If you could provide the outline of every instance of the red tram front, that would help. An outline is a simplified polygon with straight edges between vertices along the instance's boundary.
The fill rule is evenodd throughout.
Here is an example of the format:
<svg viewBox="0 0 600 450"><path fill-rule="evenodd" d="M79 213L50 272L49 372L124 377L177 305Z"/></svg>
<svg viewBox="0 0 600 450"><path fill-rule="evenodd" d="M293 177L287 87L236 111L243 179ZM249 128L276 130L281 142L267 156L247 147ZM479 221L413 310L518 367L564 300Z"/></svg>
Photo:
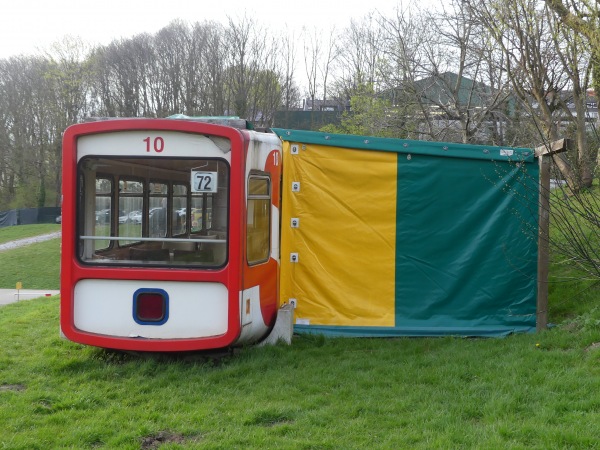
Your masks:
<svg viewBox="0 0 600 450"><path fill-rule="evenodd" d="M139 351L188 351L220 348L257 341L266 336L274 323L278 307L279 233L279 193L281 143L274 134L192 120L154 119L113 119L79 124L67 128L63 141L63 186L61 288L61 331L69 340L99 347Z"/></svg>

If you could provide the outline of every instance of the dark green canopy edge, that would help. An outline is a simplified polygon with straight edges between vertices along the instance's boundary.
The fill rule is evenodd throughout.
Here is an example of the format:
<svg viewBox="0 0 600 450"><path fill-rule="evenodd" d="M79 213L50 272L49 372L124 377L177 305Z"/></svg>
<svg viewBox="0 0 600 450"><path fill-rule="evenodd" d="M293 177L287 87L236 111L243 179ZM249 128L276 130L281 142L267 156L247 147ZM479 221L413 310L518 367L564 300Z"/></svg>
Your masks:
<svg viewBox="0 0 600 450"><path fill-rule="evenodd" d="M452 143L383 138L368 136L348 135L289 129L273 128L272 131L278 135L283 141L365 150L383 151L408 154L415 154L445 157L483 160L533 163L535 159L533 149L527 148L503 147Z"/></svg>

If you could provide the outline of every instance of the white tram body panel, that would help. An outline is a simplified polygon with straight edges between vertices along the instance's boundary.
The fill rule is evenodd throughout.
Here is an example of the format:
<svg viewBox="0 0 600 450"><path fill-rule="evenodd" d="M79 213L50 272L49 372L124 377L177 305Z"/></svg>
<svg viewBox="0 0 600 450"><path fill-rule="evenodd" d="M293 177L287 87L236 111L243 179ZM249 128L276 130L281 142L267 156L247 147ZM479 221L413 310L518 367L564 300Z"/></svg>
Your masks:
<svg viewBox="0 0 600 450"><path fill-rule="evenodd" d="M80 330L92 333L131 338L162 339L203 338L222 335L227 331L228 303L228 292L224 285L217 283L205 283L162 281L116 280L88 280L77 282L74 291L74 324ZM139 324L133 319L130 300L139 289L157 289L168 293L168 306L167 319L164 323L152 326Z"/></svg>

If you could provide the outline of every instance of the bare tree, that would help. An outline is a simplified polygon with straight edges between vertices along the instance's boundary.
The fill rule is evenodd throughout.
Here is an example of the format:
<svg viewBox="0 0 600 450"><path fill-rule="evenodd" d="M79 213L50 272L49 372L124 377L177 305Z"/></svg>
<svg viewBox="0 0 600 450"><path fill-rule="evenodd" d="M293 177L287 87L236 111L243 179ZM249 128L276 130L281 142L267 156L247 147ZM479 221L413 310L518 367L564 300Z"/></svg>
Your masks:
<svg viewBox="0 0 600 450"><path fill-rule="evenodd" d="M289 111L293 106L297 106L300 100L300 93L295 81L296 53L295 38L293 34L291 35L285 35L280 38L282 43L280 52L282 61L282 106L285 111Z"/></svg>
<svg viewBox="0 0 600 450"><path fill-rule="evenodd" d="M435 25L437 39L433 37L428 38L424 47L425 55L422 71L426 77L416 81L414 90L422 111L429 110L426 123L430 134L437 140L459 140L465 143L480 143L489 139L489 126L493 113L501 108L509 98L508 92L501 80L494 78L495 87L490 86L489 74L493 72L490 67L494 62L489 60L489 44L486 40L484 30L474 21L469 8L461 1L451 1L448 6L444 6L441 12L428 14L427 22ZM454 134L458 131L459 135L455 139Z"/></svg>
<svg viewBox="0 0 600 450"><path fill-rule="evenodd" d="M571 189L588 188L592 186L593 178L593 166L595 162L591 159L588 137L587 91L591 83L591 75L593 66L590 62L590 55L588 43L580 35L564 25L558 18L554 16L553 20L549 20L550 30L553 37L555 48L570 82L570 93L567 97L560 95L562 110L568 124L573 124L576 154L573 160L577 185L572 185ZM545 8L545 13L550 16L554 15L550 10Z"/></svg>
<svg viewBox="0 0 600 450"><path fill-rule="evenodd" d="M418 86L415 82L428 76L427 52L424 50L432 45L433 33L428 32L427 15L410 4L405 7L398 6L395 15L391 17L379 16L379 23L382 30L382 57L378 68L381 79L382 90L393 106L393 111L397 117L397 124L401 131L401 136L416 139L432 137L422 124L431 124L433 120L432 110L419 101L420 97ZM433 131L433 126L429 125L428 129Z"/></svg>
<svg viewBox="0 0 600 450"><path fill-rule="evenodd" d="M591 57L590 63L593 76L592 84L596 93L600 93L600 26L598 19L600 12L600 6L596 0L544 0L548 7L559 17L560 22L578 34L584 36L588 43L590 49Z"/></svg>
<svg viewBox="0 0 600 450"><path fill-rule="evenodd" d="M226 86L226 63L227 55L225 42L225 31L222 26L214 23L195 24L194 31L195 34L204 34L206 37L206 45L200 55L201 66L205 77L205 93L200 111L204 114L213 115L221 115L225 113L226 105L226 98L225 94Z"/></svg>
<svg viewBox="0 0 600 450"><path fill-rule="evenodd" d="M325 51L318 67L322 82L322 101L325 102L328 98L328 80L333 62L335 62L339 55L339 48L336 43L337 39L337 33L334 26L329 32L327 40L324 46Z"/></svg>
<svg viewBox="0 0 600 450"><path fill-rule="evenodd" d="M250 91L251 113L250 117L264 127L269 127L272 125L275 112L280 106L282 101L282 91L281 86L284 79L281 66L281 58L278 57L279 49L279 40L272 38L265 42L265 49L260 67L257 69L257 73Z"/></svg>
<svg viewBox="0 0 600 450"><path fill-rule="evenodd" d="M161 98L152 79L153 74L158 70L154 61L154 54L152 38L149 34L140 34L130 39L111 42L108 46L95 49L92 55L92 60L94 67L94 75L93 94L98 103L95 113L99 115L105 115L113 117L119 117L156 116L156 111L162 108Z"/></svg>
<svg viewBox="0 0 600 450"><path fill-rule="evenodd" d="M308 93L311 102L310 109L314 112L316 95L319 88L318 70L319 62L322 52L322 46L317 29L315 28L310 32L304 27L303 32L304 39L303 45L304 64L308 86Z"/></svg>
<svg viewBox="0 0 600 450"><path fill-rule="evenodd" d="M586 73L586 51L578 37L562 26L557 16L553 14L538 0L513 0L502 3L484 2L472 2L471 7L473 12L494 38L495 42L505 55L505 70L510 80L513 90L540 129L540 138L547 142L557 140L563 132L560 126L565 117L576 125L578 146L576 160L578 164L578 170L573 170L568 160L560 155L555 158L555 163L559 167L571 190L576 191L591 184L591 171L586 140L585 111L586 94L589 77ZM572 115L570 105L574 105L577 113ZM565 92L571 92L571 99L565 98Z"/></svg>
<svg viewBox="0 0 600 450"><path fill-rule="evenodd" d="M44 58L20 56L2 62L0 69L0 96L4 110L3 121L6 128L3 132L2 160L3 172L1 176L3 188L3 207L12 206L14 201L24 203L29 206L33 206L37 203L35 198L30 194L37 190L32 187L34 178L39 180L34 169L35 151L35 142L33 126L35 120L32 114L32 109L35 96L34 88L32 84L33 80L43 76L45 63Z"/></svg>
<svg viewBox="0 0 600 450"><path fill-rule="evenodd" d="M92 68L89 60L90 48L81 39L71 38L66 38L54 44L47 53L48 69L45 75L46 82L44 87L46 107L42 114L47 114L46 120L49 120L47 142L40 143L40 150L45 145L49 146L48 155L49 171L53 176L53 191L57 193L55 201L56 206L60 206L60 199L58 194L61 190L62 133L67 126L80 121L87 116L90 110L90 97L92 77ZM40 204L44 203L40 200Z"/></svg>
<svg viewBox="0 0 600 450"><path fill-rule="evenodd" d="M182 112L189 116L207 114L211 114L210 109L210 90L209 73L202 61L204 55L210 52L209 45L211 37L212 29L211 25L207 23L202 24L196 23L187 31L185 39L181 44L185 46L185 61L182 69L183 85Z"/></svg>
<svg viewBox="0 0 600 450"><path fill-rule="evenodd" d="M180 21L174 21L155 35L153 40L154 54L153 74L157 103L160 107L156 111L157 116L162 117L182 112L185 95L184 90L184 67L187 61L189 53L190 36L187 27Z"/></svg>
<svg viewBox="0 0 600 450"><path fill-rule="evenodd" d="M61 138L63 130L70 124L80 120L87 114L89 103L90 71L87 63L88 49L81 41L73 38L66 38L52 45L46 54L33 57L18 57L0 61L0 167L0 190L2 194L1 206L43 206L50 204L60 205L61 168Z"/></svg>
<svg viewBox="0 0 600 450"><path fill-rule="evenodd" d="M0 185L3 195L2 207L21 205L31 207L38 206L45 206L47 199L47 190L48 176L55 175L60 181L60 169L50 165L53 160L52 146L57 140L57 124L63 117L55 115L55 97L51 77L53 69L48 59L37 57L16 57L2 63L0 70L0 95L3 99L2 104L3 129L0 135L2 139L0 166L2 170L0 174ZM53 201L58 201L57 195L53 195Z"/></svg>
<svg viewBox="0 0 600 450"><path fill-rule="evenodd" d="M261 56L265 50L265 42L256 35L256 22L247 16L245 16L237 22L230 18L226 33L226 44L229 58L228 65L227 91L228 95L228 109L243 118L252 120L249 102L250 89L257 77Z"/></svg>
<svg viewBox="0 0 600 450"><path fill-rule="evenodd" d="M13 78L14 66L20 65L16 57L9 60L0 60L0 195L0 208L6 209L15 198L16 190L16 168L13 162L13 156L15 152L15 137L13 129L15 125L14 108L19 106L17 103L17 89L14 85L16 80Z"/></svg>
<svg viewBox="0 0 600 450"><path fill-rule="evenodd" d="M347 101L359 86L371 85L375 93L382 89L381 70L382 58L385 50L384 43L384 35L385 29L376 20L374 12L360 20L351 20L350 24L339 36L339 42L336 54L336 68L339 75L335 85L336 97L342 101Z"/></svg>

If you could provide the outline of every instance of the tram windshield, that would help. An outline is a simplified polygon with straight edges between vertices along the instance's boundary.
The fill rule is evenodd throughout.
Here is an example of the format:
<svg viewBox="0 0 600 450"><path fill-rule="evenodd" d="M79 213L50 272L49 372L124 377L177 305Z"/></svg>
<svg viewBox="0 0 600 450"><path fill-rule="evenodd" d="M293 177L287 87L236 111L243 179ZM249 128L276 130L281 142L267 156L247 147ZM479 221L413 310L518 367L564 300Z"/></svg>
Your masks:
<svg viewBox="0 0 600 450"><path fill-rule="evenodd" d="M227 262L229 169L228 162L219 159L159 158L120 158L88 156L79 161L78 210L78 255L83 262L91 264L118 264L132 266L145 265L221 267Z"/></svg>

